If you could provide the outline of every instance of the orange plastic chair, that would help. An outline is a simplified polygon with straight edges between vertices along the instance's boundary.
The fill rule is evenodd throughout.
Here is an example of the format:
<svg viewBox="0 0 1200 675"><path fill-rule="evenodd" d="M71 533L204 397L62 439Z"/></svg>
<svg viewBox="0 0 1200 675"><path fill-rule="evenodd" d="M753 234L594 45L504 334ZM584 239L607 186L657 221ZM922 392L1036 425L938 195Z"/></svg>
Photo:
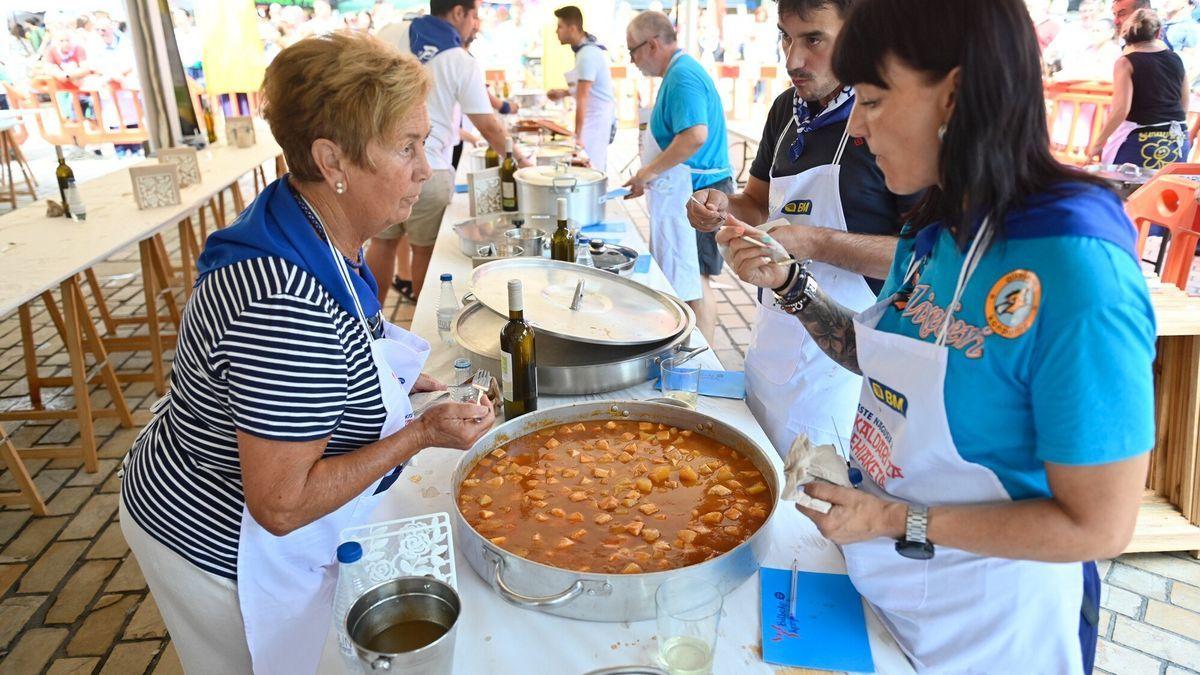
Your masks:
<svg viewBox="0 0 1200 675"><path fill-rule="evenodd" d="M1185 292L1200 233L1200 164L1178 164L1167 165L1152 179L1131 195L1125 205L1126 211L1138 230L1137 253L1142 256L1151 226L1158 225L1166 229L1168 233L1163 242L1166 252L1160 252L1160 277L1163 282L1173 284Z"/></svg>

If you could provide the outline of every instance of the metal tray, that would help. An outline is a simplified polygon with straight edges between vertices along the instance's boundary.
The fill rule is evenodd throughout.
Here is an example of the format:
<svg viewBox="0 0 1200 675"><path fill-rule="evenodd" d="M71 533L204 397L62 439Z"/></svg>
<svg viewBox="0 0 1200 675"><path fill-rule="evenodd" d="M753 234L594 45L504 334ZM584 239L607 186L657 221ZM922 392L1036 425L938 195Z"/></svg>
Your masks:
<svg viewBox="0 0 1200 675"><path fill-rule="evenodd" d="M491 310L504 315L508 313L507 282L513 278L523 281L525 318L541 333L576 341L602 345L639 345L664 341L679 335L687 325L688 317L678 301L638 282L594 268L563 262L525 257L491 262L474 269L469 286L477 299ZM582 280L586 286L578 309L572 311L571 306L578 284Z"/></svg>

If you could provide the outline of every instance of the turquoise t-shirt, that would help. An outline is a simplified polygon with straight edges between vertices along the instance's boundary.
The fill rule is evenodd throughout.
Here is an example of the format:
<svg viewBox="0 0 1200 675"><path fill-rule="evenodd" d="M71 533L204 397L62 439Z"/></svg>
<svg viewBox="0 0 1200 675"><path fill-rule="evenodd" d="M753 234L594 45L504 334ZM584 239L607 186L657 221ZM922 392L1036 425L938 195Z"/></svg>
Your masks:
<svg viewBox="0 0 1200 675"><path fill-rule="evenodd" d="M681 54L668 69L662 80L650 120L651 133L662 149L666 149L677 134L698 125L707 125L707 141L685 164L695 170L720 170L713 174L692 174L693 190L707 187L731 176L723 103L710 76L696 60L686 54Z"/></svg>
<svg viewBox="0 0 1200 675"><path fill-rule="evenodd" d="M1067 465L1096 465L1123 460L1146 452L1154 446L1154 395L1152 365L1155 354L1156 324L1146 285L1133 253L1135 233L1116 196L1101 188L1080 184L1060 186L1068 194L1041 195L1008 217L967 285L946 341L949 351L944 396L950 432L963 459L992 469L1013 500L1050 497L1044 462ZM918 277L907 285L880 319L879 330L934 342L944 317L942 313L953 294L965 254L947 230L934 223L912 238L901 238L889 277L879 296L884 299L897 292L915 252L932 251Z"/></svg>

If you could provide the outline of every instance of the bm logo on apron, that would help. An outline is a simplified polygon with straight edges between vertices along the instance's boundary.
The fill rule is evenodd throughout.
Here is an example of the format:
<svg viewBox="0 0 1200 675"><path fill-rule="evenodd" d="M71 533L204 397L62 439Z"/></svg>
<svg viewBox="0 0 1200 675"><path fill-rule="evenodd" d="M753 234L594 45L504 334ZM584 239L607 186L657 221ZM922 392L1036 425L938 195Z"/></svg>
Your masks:
<svg viewBox="0 0 1200 675"><path fill-rule="evenodd" d="M887 386L882 384L871 378L867 378L873 395L880 401L897 412L906 417L907 407L907 400L905 396Z"/></svg>
<svg viewBox="0 0 1200 675"><path fill-rule="evenodd" d="M784 205L781 210L782 213L788 215L809 215L812 210L813 204L812 200L793 200Z"/></svg>

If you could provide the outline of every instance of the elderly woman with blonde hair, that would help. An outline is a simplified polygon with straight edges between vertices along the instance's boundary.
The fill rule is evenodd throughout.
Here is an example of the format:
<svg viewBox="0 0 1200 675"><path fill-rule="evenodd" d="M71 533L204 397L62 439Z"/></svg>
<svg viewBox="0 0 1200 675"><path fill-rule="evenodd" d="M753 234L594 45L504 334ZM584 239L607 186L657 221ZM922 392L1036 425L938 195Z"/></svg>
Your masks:
<svg viewBox="0 0 1200 675"><path fill-rule="evenodd" d="M154 416L125 459L120 507L121 527L142 569L188 673L314 673L330 623L339 531L364 522L412 457L426 447L468 448L494 421L490 404L439 404L414 420L409 393L445 388L421 372L430 344L382 319L373 277L362 264L362 244L390 224L405 220L430 172L422 146L429 129L425 100L430 84L419 61L366 35L337 33L303 40L281 52L265 72L265 116L292 172L268 186L231 227L211 236L199 261L200 278L186 308L180 332L170 394L154 406Z"/></svg>

